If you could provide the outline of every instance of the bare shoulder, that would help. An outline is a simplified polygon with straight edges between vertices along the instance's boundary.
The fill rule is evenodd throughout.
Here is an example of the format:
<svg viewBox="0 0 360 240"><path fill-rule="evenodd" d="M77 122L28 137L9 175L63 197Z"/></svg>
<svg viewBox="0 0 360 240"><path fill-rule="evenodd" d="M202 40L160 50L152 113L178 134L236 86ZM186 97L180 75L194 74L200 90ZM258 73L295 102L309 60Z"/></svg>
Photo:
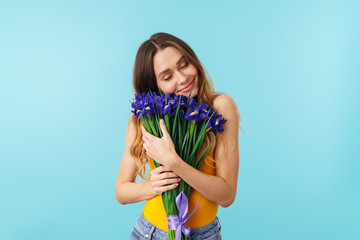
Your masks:
<svg viewBox="0 0 360 240"><path fill-rule="evenodd" d="M230 95L223 94L216 97L213 102L214 108L218 113L222 115L226 118L237 118L238 121L240 119L240 115L236 104L232 97L228 96Z"/></svg>

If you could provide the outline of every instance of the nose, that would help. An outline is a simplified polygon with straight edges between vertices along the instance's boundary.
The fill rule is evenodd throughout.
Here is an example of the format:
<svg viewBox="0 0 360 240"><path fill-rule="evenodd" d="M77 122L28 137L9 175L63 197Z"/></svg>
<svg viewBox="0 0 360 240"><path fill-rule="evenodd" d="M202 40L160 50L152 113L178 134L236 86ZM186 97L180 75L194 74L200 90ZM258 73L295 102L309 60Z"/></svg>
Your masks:
<svg viewBox="0 0 360 240"><path fill-rule="evenodd" d="M187 78L186 75L180 72L178 72L177 76L178 74L178 82L179 84L183 84L186 83Z"/></svg>

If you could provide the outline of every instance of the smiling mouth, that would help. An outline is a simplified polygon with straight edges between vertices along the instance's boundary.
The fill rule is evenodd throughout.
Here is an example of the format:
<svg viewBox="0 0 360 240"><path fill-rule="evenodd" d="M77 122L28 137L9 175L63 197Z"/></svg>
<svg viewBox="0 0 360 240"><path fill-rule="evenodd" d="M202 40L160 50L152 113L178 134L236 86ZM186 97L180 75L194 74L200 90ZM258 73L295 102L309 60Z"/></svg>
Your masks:
<svg viewBox="0 0 360 240"><path fill-rule="evenodd" d="M187 92L189 89L187 88L192 87L193 84L195 80L195 78L191 83L184 88L178 91L179 92L183 92L185 89ZM187 89L188 89L188 90L187 90Z"/></svg>

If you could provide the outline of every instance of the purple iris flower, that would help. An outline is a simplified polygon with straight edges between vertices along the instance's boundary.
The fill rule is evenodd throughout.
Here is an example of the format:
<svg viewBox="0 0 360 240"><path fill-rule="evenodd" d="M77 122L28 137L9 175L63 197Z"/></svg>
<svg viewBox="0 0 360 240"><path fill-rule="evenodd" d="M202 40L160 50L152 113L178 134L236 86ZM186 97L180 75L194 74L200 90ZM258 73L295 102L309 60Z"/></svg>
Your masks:
<svg viewBox="0 0 360 240"><path fill-rule="evenodd" d="M154 107L152 103L146 103L145 107L144 108L144 114L151 114L155 113L155 111Z"/></svg>
<svg viewBox="0 0 360 240"><path fill-rule="evenodd" d="M204 119L208 116L208 111L209 107L207 104L201 103L199 105L194 108L190 108L185 117L188 120L192 120L196 122L202 121ZM195 103L191 103L189 104L193 104Z"/></svg>
<svg viewBox="0 0 360 240"><path fill-rule="evenodd" d="M182 121L186 119L190 121L199 122L205 120L209 120L207 126L207 130L214 129L220 133L225 130L221 126L227 121L222 116L217 114L213 108L202 102L198 102L193 98L188 98L183 95L175 95L174 93L168 94L160 94L156 92L148 92L139 94L135 93L135 97L132 103L131 102L132 112L139 119L140 114L144 115L147 119L149 114L152 115L162 116L163 114L167 114L172 118L175 114L178 106L180 103L179 116Z"/></svg>
<svg viewBox="0 0 360 240"><path fill-rule="evenodd" d="M200 121L206 118L208 113L208 110L206 110L210 107L206 104L202 103L201 102L197 108L198 112L199 112L198 116L196 120L196 122Z"/></svg>
<svg viewBox="0 0 360 240"><path fill-rule="evenodd" d="M162 112L163 114L170 113L172 109L171 105L167 104L162 108Z"/></svg>
<svg viewBox="0 0 360 240"><path fill-rule="evenodd" d="M195 99L194 98L191 98L187 99L187 103L186 101L187 107L191 108L195 108L197 104L196 103Z"/></svg>
<svg viewBox="0 0 360 240"><path fill-rule="evenodd" d="M133 109L131 112L135 114L136 118L138 119L141 113L142 112L138 109Z"/></svg>
<svg viewBox="0 0 360 240"><path fill-rule="evenodd" d="M187 112L185 116L186 119L190 121L194 120L195 121L197 119L198 115L198 110L195 108L196 109L190 108Z"/></svg>
<svg viewBox="0 0 360 240"><path fill-rule="evenodd" d="M227 120L223 118L222 119L222 115L218 115L215 119L215 121L213 125L213 129L218 131L220 133L224 131L224 128L223 130L222 126Z"/></svg>
<svg viewBox="0 0 360 240"><path fill-rule="evenodd" d="M183 120L185 119L185 114L183 109L180 109L179 112L180 119Z"/></svg>

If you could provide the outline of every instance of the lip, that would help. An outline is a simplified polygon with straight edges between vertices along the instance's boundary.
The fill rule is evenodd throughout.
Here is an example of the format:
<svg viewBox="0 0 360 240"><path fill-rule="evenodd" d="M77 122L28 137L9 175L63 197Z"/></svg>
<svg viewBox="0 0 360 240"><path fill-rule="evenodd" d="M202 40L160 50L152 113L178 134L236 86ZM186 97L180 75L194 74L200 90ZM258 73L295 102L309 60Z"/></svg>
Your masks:
<svg viewBox="0 0 360 240"><path fill-rule="evenodd" d="M177 92L187 92L188 91L193 87L195 79L189 84L189 85L182 89Z"/></svg>

